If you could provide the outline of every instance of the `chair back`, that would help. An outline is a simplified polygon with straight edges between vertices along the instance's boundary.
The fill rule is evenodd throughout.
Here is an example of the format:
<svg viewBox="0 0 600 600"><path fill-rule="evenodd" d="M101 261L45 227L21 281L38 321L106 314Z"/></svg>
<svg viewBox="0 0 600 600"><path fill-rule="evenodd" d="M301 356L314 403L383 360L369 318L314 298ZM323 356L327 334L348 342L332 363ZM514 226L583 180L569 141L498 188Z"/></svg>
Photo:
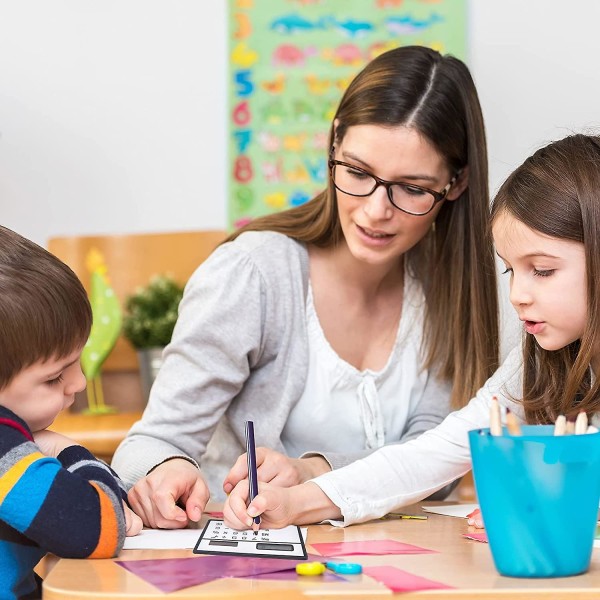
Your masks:
<svg viewBox="0 0 600 600"><path fill-rule="evenodd" d="M105 262L110 283L123 308L126 297L135 292L138 287L147 285L154 275L168 275L181 284L185 284L193 272L228 235L225 230L207 230L183 232L118 235L55 237L48 240L48 250L70 266L80 279L89 293L90 275L85 262L91 249L99 250ZM134 348L121 335L114 348L103 365L103 371L128 371L138 369L138 363Z"/></svg>

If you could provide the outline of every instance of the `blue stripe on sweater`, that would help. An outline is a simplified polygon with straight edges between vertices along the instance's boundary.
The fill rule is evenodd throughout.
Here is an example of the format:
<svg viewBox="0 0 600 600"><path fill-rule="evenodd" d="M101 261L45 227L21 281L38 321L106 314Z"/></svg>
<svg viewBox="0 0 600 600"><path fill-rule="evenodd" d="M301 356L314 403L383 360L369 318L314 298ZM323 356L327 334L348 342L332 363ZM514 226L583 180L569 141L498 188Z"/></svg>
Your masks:
<svg viewBox="0 0 600 600"><path fill-rule="evenodd" d="M38 547L30 547L0 540L0 599L9 600L32 596L37 596L38 587L33 574L33 569L40 559L44 556L45 552Z"/></svg>
<svg viewBox="0 0 600 600"><path fill-rule="evenodd" d="M43 504L54 481L59 471L62 467L58 460L46 456L32 463L7 495L4 501L0 506L0 520L5 514L10 516L9 521L14 528L22 532L26 531Z"/></svg>

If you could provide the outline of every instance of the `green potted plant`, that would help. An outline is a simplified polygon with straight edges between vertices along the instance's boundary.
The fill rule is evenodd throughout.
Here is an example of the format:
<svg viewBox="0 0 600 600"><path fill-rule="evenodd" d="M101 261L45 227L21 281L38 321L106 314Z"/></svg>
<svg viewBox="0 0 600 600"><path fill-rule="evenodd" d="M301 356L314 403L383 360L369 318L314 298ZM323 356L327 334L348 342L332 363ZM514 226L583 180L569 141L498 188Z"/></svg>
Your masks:
<svg viewBox="0 0 600 600"><path fill-rule="evenodd" d="M127 297L125 304L125 314L123 320L123 335L136 349L139 361L142 390L146 402L149 395L150 389L162 362L162 352L165 346L170 342L178 314L178 307L183 294L183 287L169 276L157 275L152 278L146 287L138 288L135 293Z"/></svg>

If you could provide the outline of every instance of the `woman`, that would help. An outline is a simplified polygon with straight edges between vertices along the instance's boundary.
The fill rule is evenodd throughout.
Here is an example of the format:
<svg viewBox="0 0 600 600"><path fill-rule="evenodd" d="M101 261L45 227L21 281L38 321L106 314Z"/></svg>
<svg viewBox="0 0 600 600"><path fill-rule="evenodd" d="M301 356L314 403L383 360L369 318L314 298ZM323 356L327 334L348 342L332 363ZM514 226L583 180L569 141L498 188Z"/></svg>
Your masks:
<svg viewBox="0 0 600 600"><path fill-rule="evenodd" d="M331 127L328 188L306 205L256 220L230 237L196 272L188 284L175 331L143 417L117 451L112 466L131 484L130 502L147 526L180 527L199 519L211 491L215 493L244 446L244 421L254 420L258 444L272 450L258 449L259 480L290 486L353 461L386 444L408 441L441 422L451 407L462 406L496 368L498 360L497 304L494 259L486 225L488 213L487 155L483 120L473 80L463 62L423 47L403 47L385 53L368 64L345 91ZM234 469L223 486L228 493L243 475Z"/></svg>
<svg viewBox="0 0 600 600"><path fill-rule="evenodd" d="M600 426L600 383L596 375L600 370L600 302L597 283L600 273L600 137L577 134L552 143L537 151L513 172L501 187L493 203L491 221L494 242L510 280L510 301L523 324L524 337L522 348L514 348L502 365L464 408L449 415L442 424L404 446L381 448L363 460L295 487L283 488L263 485L260 493L246 509L247 486L239 485L229 497L224 509L225 518L230 526L244 528L260 513L264 528L337 519L336 525L347 525L372 519L417 501L471 469L468 432L490 426L490 412L493 404L505 406L519 422L534 424L552 424L561 414L574 423L581 411L590 417L594 427ZM471 517L479 527L481 515ZM531 515L530 508L523 506L524 514ZM521 460L521 453L515 453L515 462Z"/></svg>

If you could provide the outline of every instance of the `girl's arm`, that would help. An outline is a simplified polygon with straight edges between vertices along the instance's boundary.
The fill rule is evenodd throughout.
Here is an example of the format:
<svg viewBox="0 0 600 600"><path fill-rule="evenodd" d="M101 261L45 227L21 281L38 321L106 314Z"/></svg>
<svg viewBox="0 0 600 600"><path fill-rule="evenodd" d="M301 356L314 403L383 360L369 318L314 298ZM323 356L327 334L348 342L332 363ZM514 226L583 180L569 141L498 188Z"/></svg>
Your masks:
<svg viewBox="0 0 600 600"><path fill-rule="evenodd" d="M236 487L226 503L228 521L245 523L248 517L262 511L265 521L279 527L292 523L300 524L325 519L333 520L333 524L343 526L380 517L397 508L421 500L466 473L471 467L468 431L489 426L489 408L492 395L496 393L503 404L510 404L509 398L517 395L521 388L521 350L516 348L497 371L466 407L448 416L440 426L405 444L382 447L367 457L341 469L327 473L307 483L284 490L261 485L260 492L246 512L243 481ZM511 404L511 410L518 410L518 405Z"/></svg>

